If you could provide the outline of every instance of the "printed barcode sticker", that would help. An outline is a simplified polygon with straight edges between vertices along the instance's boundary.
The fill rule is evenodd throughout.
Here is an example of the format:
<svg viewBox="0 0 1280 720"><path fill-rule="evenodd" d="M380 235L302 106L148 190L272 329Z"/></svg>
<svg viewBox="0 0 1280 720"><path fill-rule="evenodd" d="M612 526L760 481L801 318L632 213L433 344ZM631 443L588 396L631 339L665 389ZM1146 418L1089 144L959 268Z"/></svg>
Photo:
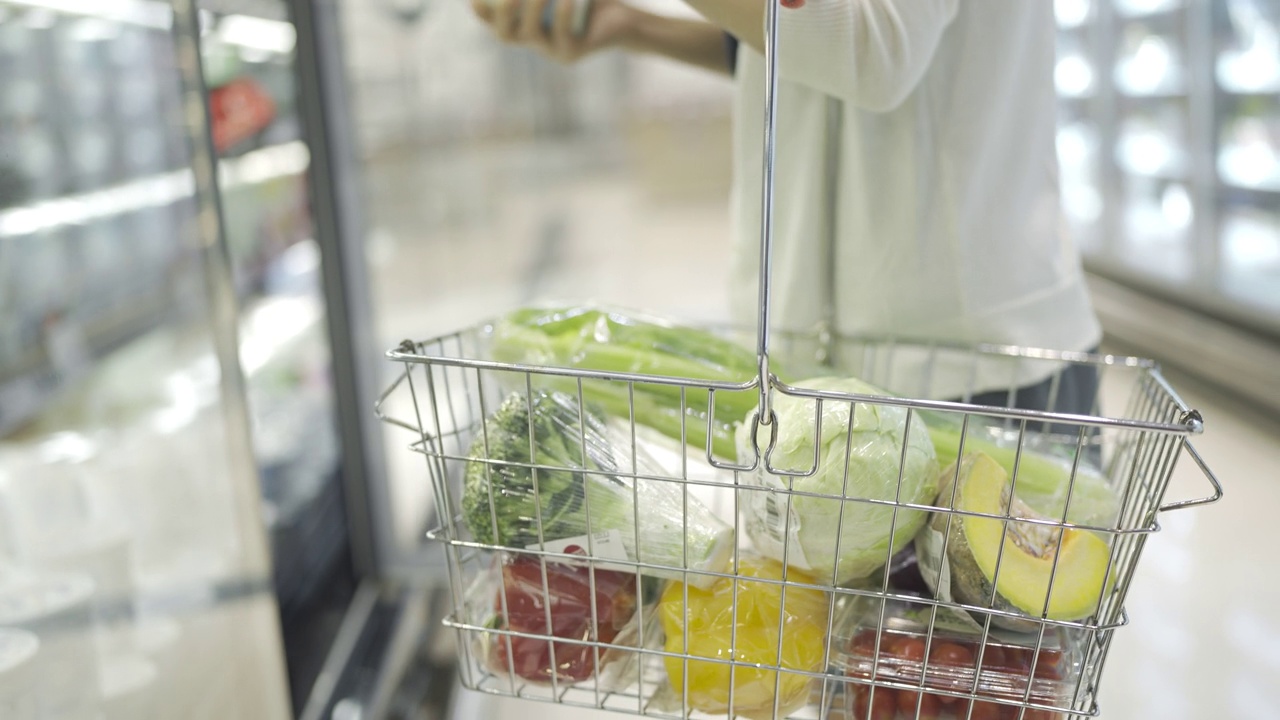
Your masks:
<svg viewBox="0 0 1280 720"><path fill-rule="evenodd" d="M747 500L748 522L752 524L750 535L760 551L766 555L781 560L785 555L788 565L805 570L812 570L799 539L801 519L793 506L787 514L787 496L772 492L752 492Z"/></svg>

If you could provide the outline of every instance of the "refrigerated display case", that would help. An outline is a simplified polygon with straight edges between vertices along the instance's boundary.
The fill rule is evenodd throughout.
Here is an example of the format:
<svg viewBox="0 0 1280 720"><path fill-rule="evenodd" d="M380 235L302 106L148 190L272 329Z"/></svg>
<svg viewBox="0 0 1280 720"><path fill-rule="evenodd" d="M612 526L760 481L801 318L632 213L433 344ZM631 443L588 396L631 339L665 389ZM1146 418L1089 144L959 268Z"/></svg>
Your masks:
<svg viewBox="0 0 1280 720"><path fill-rule="evenodd" d="M266 525L272 552L274 589L280 612L294 707L304 706L343 614L355 594L357 575L348 548L350 539L344 502L342 444L334 385L325 288L321 280L322 256L315 237L307 181L311 159L297 100L297 33L282 2L262 2L236 7L210 2L202 45L213 142L219 158L224 226L240 308L240 360L247 379L248 406Z"/></svg>
<svg viewBox="0 0 1280 720"><path fill-rule="evenodd" d="M386 703L391 641L429 625L430 591L413 582L389 583L384 539L379 436L373 417L375 343L369 340L358 207L343 117L340 47L330 40L330 3L217 0L113 3L0 0L0 717L118 718L328 716L336 704Z"/></svg>
<svg viewBox="0 0 1280 720"><path fill-rule="evenodd" d="M1059 30L1058 86L1063 119L1059 140L1065 203L1091 271L1273 340L1280 334L1280 151L1280 9L1266 0L1056 0Z"/></svg>
<svg viewBox="0 0 1280 720"><path fill-rule="evenodd" d="M213 177L200 142L198 77L178 73L191 51L170 29L183 18L180 10L160 18L149 5L97 15L92 4L57 12L33 2L0 2L0 96L6 98L0 152L11 178L0 214L0 253L4 356L0 368L0 627L34 636L34 651L0 682L4 717L170 717L182 714L273 717L288 713L281 637L252 459L225 262L208 180ZM14 694L6 681L16 672L27 672L26 694Z"/></svg>

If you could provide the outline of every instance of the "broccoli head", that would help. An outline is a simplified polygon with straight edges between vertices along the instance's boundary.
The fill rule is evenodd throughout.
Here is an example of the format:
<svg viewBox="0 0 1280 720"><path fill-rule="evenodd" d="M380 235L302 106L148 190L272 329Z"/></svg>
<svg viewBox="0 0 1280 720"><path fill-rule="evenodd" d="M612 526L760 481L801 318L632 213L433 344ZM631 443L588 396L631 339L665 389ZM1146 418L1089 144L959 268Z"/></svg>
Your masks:
<svg viewBox="0 0 1280 720"><path fill-rule="evenodd" d="M609 474L617 469L606 441L603 421L579 405L576 397L564 393L534 391L532 395L512 394L484 422L471 447L464 480L463 505L465 523L479 543L521 548L539 543L539 524L544 541L585 534L584 496L590 483L620 483Z"/></svg>

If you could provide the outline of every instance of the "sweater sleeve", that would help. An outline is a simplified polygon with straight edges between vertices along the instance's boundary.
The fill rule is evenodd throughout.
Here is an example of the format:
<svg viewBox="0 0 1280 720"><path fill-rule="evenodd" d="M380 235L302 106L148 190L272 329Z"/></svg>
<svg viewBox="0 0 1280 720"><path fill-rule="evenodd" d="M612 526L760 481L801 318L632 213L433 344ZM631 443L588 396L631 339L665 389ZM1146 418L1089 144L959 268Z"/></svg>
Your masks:
<svg viewBox="0 0 1280 720"><path fill-rule="evenodd" d="M765 0L782 3L778 15L779 50L778 63L780 76L850 102L867 111L886 112L900 105L920 81L931 61L944 31L955 17L959 0Z"/></svg>

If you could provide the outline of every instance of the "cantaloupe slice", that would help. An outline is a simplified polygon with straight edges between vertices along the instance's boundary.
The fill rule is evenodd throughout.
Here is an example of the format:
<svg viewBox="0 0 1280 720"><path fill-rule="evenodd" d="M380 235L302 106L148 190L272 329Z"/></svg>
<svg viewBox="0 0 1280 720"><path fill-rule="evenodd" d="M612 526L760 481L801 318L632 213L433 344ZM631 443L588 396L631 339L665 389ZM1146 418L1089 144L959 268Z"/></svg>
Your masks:
<svg viewBox="0 0 1280 720"><path fill-rule="evenodd" d="M1100 537L1092 532L1010 520L1005 532L1006 520L961 515L966 547L986 582L986 589L995 581L997 594L1014 607L1030 615L1058 620L1074 620L1087 617L1096 611L1106 579L1109 549ZM960 478L957 509L990 514L1004 514L1009 507L1015 517L1044 519L1014 497L1010 508L1009 476L1001 466L984 453L967 456Z"/></svg>
<svg viewBox="0 0 1280 720"><path fill-rule="evenodd" d="M939 475L941 491L936 503L940 508L951 508L954 495L956 510L1002 516L1009 512L1014 518L972 516L942 511L932 513L926 531L916 538L916 548L925 582L937 595L974 606L1056 620L1077 620L1091 616L1114 583L1114 572L1106 579L1110 548L1101 535L1092 532L1021 521L1017 518L1046 519L1024 503L1015 496L1010 498L1010 477L1001 465L987 454L970 453ZM1037 626L1034 620L995 614L990 619L995 626L1017 632L1034 632Z"/></svg>

